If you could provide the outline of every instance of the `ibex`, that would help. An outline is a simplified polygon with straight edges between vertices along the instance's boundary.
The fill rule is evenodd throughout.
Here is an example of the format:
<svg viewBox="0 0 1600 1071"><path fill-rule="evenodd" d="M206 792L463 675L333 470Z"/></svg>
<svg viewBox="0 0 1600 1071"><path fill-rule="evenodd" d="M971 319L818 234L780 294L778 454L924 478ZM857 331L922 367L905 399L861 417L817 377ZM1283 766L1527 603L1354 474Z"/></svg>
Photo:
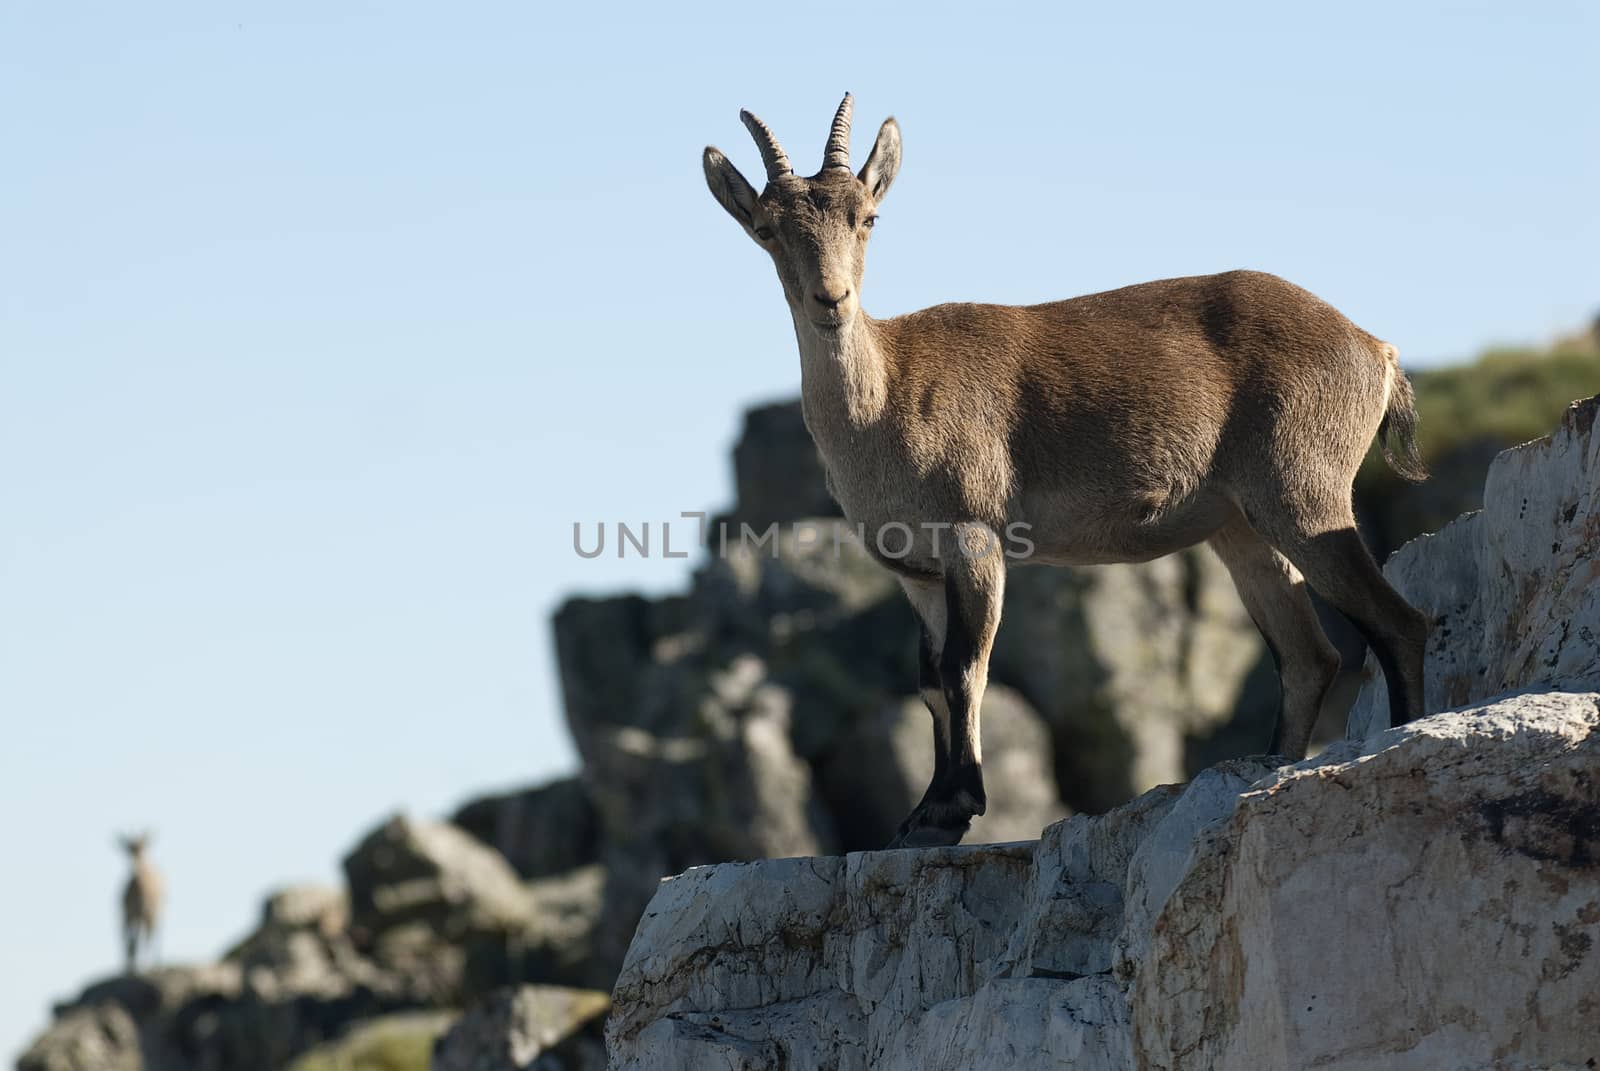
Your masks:
<svg viewBox="0 0 1600 1071"><path fill-rule="evenodd" d="M951 538L951 525L992 534L1026 524L1032 562L1071 565L1146 561L1204 541L1221 557L1278 665L1283 701L1271 750L1292 759L1304 757L1316 715L1340 663L1314 616L1305 581L1358 626L1379 660L1397 719L1420 715L1426 619L1387 584L1356 531L1352 480L1375 434L1391 466L1408 480L1426 478L1415 445L1416 416L1410 384L1397 365L1397 352L1303 289L1268 274L1246 271L1158 281L1032 307L948 303L887 320L873 320L859 306L868 240L901 162L901 132L886 119L859 174L849 168L850 95L835 114L819 172L799 177L770 129L747 111L740 113L765 163L767 184L759 194L719 150L707 147L702 162L711 193L774 262L800 343L803 414L844 515L870 533L889 525L912 534L907 553L890 556L870 535L865 545L898 576L921 624L921 691L933 717L936 772L890 847L954 844L985 809L978 716L1009 563L985 535L982 554Z"/></svg>
<svg viewBox="0 0 1600 1071"><path fill-rule="evenodd" d="M120 844L130 857L132 871L122 894L122 922L127 974L136 972L139 953L142 947L149 954L161 908L162 888L160 876L146 856L151 837L148 833L120 837Z"/></svg>

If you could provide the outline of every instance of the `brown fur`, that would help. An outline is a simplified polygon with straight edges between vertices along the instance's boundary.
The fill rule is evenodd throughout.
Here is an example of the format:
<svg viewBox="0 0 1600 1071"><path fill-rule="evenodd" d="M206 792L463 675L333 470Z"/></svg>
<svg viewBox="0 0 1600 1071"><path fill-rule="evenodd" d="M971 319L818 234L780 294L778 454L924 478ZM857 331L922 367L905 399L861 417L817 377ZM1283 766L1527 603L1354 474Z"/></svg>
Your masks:
<svg viewBox="0 0 1600 1071"><path fill-rule="evenodd" d="M163 893L160 875L146 857L150 838L148 834L121 838L121 845L129 855L132 872L124 888L121 902L126 970L130 974L135 973L141 949L149 955L160 913Z"/></svg>
<svg viewBox="0 0 1600 1071"><path fill-rule="evenodd" d="M1280 665L1286 700L1274 746L1298 759L1338 662L1312 614L1301 573L1366 634L1385 669L1393 709L1407 718L1420 714L1425 619L1389 588L1355 533L1350 484L1380 425L1398 442L1397 471L1418 478L1411 393L1393 349L1308 292L1272 275L1248 271L1166 280L1030 307L949 303L880 322L859 310L870 224L899 167L899 127L888 119L859 176L838 165L799 179L763 124L746 116L768 162L768 184L760 196L719 151L706 149L706 178L718 200L774 260L800 344L804 412L845 515L873 532L892 522L918 533L910 554L885 561L900 574L938 663L942 696L930 696L940 771L896 843L950 843L984 807L977 713L1004 586L1005 559L970 559L936 543L926 524L978 523L997 533L1025 523L1037 564L1145 561L1206 540L1219 552Z"/></svg>

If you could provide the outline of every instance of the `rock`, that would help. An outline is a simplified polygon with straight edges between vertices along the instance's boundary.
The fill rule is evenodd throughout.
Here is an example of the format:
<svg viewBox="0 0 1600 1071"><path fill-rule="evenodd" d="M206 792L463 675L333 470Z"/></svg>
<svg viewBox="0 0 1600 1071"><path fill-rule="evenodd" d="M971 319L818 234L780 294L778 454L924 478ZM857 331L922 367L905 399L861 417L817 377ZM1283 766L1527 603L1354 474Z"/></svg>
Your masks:
<svg viewBox="0 0 1600 1071"><path fill-rule="evenodd" d="M231 1071L276 1071L285 1061L334 1032L329 1019L342 1024L362 1013L373 1014L386 1010L383 999L373 993L347 994L341 999L321 994L287 994L266 974L254 980L235 962L200 967L165 967L139 975L119 975L88 986L79 997L56 1008L56 1020L18 1066L33 1071L79 1068L86 1071L125 1067L145 1071L188 1071L190 1054L206 1052L206 1067L227 1068ZM61 1054L80 1051L94 1054L76 1065ZM54 1062L30 1062L38 1052ZM269 984L258 989L256 982L265 979Z"/></svg>
<svg viewBox="0 0 1600 1071"><path fill-rule="evenodd" d="M916 620L894 577L867 554L841 519L813 518L786 523L766 545L731 539L725 553L717 542L711 559L695 576L691 598L706 655L723 663L747 653L762 657L772 682L789 691L792 708L791 729L795 753L809 763L828 753L857 722L872 717L883 705L916 690Z"/></svg>
<svg viewBox="0 0 1600 1071"><path fill-rule="evenodd" d="M526 883L520 880L503 856L452 824L416 820L397 815L370 834L344 859L351 906L351 932L358 950L413 991L427 993L431 1002L451 1004L486 992L493 987L539 977L554 981L581 981L595 973L592 939L597 923L605 872L597 865Z"/></svg>
<svg viewBox="0 0 1600 1071"><path fill-rule="evenodd" d="M113 1003L74 1008L65 1013L19 1057L16 1066L17 1071L144 1071L138 1026L125 1009Z"/></svg>
<svg viewBox="0 0 1600 1071"><path fill-rule="evenodd" d="M1600 781L1600 694L1527 694L1431 718L1386 735L1351 760L1291 769L1243 794L1232 817L1217 829L1204 859L1181 878L1163 907L1131 989L1135 1046L1149 1068L1321 1066L1392 1071L1446 1067L1578 1068L1598 1055L1593 981L1600 973Z"/></svg>
<svg viewBox="0 0 1600 1071"><path fill-rule="evenodd" d="M1407 483L1386 469L1381 478L1357 486L1355 504L1362 531L1378 561L1384 562L1394 551L1422 533L1435 532L1459 516L1482 508L1485 476L1496 455L1515 444L1490 435L1465 440L1446 453L1428 460L1429 478L1421 483Z"/></svg>
<svg viewBox="0 0 1600 1071"><path fill-rule="evenodd" d="M602 991L528 985L496 992L467 1011L440 1041L432 1059L431 1071L604 1071L606 1059L600 1032L611 999Z"/></svg>
<svg viewBox="0 0 1600 1071"><path fill-rule="evenodd" d="M1402 550L1389 573L1414 602L1441 618L1429 646L1428 708L1459 707L1384 732L1381 687L1366 688L1348 740L1309 761L1275 771L1253 759L1220 763L1184 787L1158 788L1102 816L1079 815L1048 828L1037 844L881 853L700 868L664 884L643 916L617 985L607 1040L615 1069L806 1067L940 1069L1036 1067L1186 1069L1256 1067L1579 1069L1596 1061L1593 980L1600 975L1600 653L1594 639L1600 593L1597 400L1575 406L1552 437L1499 456L1490 472L1484 510ZM1067 628L1092 652L1096 636L1139 631L1138 615L1095 624L1094 591L1069 574L1066 588L1024 590L1047 609L1034 617L1034 639L1055 648ZM1143 664L1162 677L1155 702L1177 702L1170 682L1193 640L1163 638L1155 619L1123 670L1090 681L1089 701ZM892 752L906 730L890 718L857 744ZM1171 584L1121 605L1161 605ZM1125 572L1108 583L1142 586L1155 574Z"/></svg>
<svg viewBox="0 0 1600 1071"><path fill-rule="evenodd" d="M656 736L635 727L591 736L587 770L607 826L605 864L608 875L594 952L610 983L625 951L627 939L660 878L688 866L715 860L813 854L831 837L826 818L812 792L809 770L794 754L790 743L788 694L767 681L761 660L747 655L725 669L701 673L685 668L681 682L698 698L681 708L685 717L677 732Z"/></svg>
<svg viewBox="0 0 1600 1071"><path fill-rule="evenodd" d="M524 790L479 798L466 803L453 815L452 822L501 853L523 879L548 877L596 862L598 858L598 817L580 778L572 777Z"/></svg>
<svg viewBox="0 0 1600 1071"><path fill-rule="evenodd" d="M169 968L97 982L58 1010L56 1021L30 1050L25 1071L95 1071L126 1066L144 1071L277 1071L312 1049L304 1070L321 1066L426 1067L426 1054L443 1021L399 1015L427 1007L445 1007L528 977L584 977L595 971L591 943L606 874L596 865L528 883L519 882L498 854L452 826L395 818L365 839L351 857L351 901L363 930L360 945L353 938L344 892L313 887L284 889L266 900L260 925L217 965ZM381 1023L384 1027L352 1034L352 1024ZM420 1064L391 1063L421 1052Z"/></svg>
<svg viewBox="0 0 1600 1071"><path fill-rule="evenodd" d="M267 897L258 929L226 954L224 961L238 964L259 989L335 998L349 993L355 985L384 988L374 965L360 957L347 931L349 914L347 899L343 891L319 886L299 886L280 890Z"/></svg>
<svg viewBox="0 0 1600 1071"><path fill-rule="evenodd" d="M1160 788L1102 817L1078 816L1050 827L1037 845L976 846L704 867L664 883L644 915L618 982L607 1037L613 1069L820 1067L859 1069L1338 1067L1395 1069L1452 1067L1577 1068L1594 1056L1592 981L1600 964L1600 693L1521 695L1435 717L1279 771L1243 761L1209 773L1185 789Z"/></svg>
<svg viewBox="0 0 1600 1071"><path fill-rule="evenodd" d="M975 985L974 972L998 955L1022 897L1032 846L1005 845L771 861L698 868L663 884L641 923L613 996L617 1010L606 1027L613 1066L624 1068L731 1067L874 1068L900 1028L919 1019L928 1008Z"/></svg>
<svg viewBox="0 0 1600 1071"><path fill-rule="evenodd" d="M569 727L581 752L592 731L615 724L652 728L647 719L651 714L670 714L670 707L652 703L653 671L658 663L671 663L693 639L688 600L680 597L652 601L636 594L602 599L572 598L561 605L552 620L565 711Z"/></svg>
<svg viewBox="0 0 1600 1071"><path fill-rule="evenodd" d="M733 461L737 504L729 519L733 524L746 523L758 528L808 517L833 517L840 511L827 490L824 467L805 424L799 401L786 401L751 408L745 412L743 429L733 452Z"/></svg>
<svg viewBox="0 0 1600 1071"><path fill-rule="evenodd" d="M1198 548L1147 563L1086 568L1024 568L1012 570L991 662L991 681L1013 686L1044 716L1052 731L1057 778L1063 800L1074 809L1099 813L1154 785L1185 777L1188 740L1210 735L1234 718L1245 680L1265 653L1259 636L1237 596L1225 568L1208 548ZM1259 741L1245 750L1265 750L1271 732L1269 716ZM1275 710L1276 680L1260 701Z"/></svg>
<svg viewBox="0 0 1600 1071"><path fill-rule="evenodd" d="M316 1047L290 1064L287 1071L427 1071L436 1042L457 1018L455 1012L424 1011L393 1014L357 1024L342 1038Z"/></svg>
<svg viewBox="0 0 1600 1071"><path fill-rule="evenodd" d="M349 888L352 930L361 944L369 947L381 936L403 925L420 923L438 935L453 939L474 931L514 931L523 925L531 909L529 893L505 859L456 827L445 823L418 821L398 814L366 837L343 861Z"/></svg>
<svg viewBox="0 0 1600 1071"><path fill-rule="evenodd" d="M1385 574L1407 600L1434 618L1425 665L1427 711L1447 709L1515 690L1550 687L1577 689L1600 686L1600 441L1595 429L1599 397L1573 403L1554 434L1500 454L1489 468L1482 510L1404 546L1386 565ZM1368 665L1369 680L1349 715L1348 736L1371 739L1389 726L1387 694L1374 662Z"/></svg>

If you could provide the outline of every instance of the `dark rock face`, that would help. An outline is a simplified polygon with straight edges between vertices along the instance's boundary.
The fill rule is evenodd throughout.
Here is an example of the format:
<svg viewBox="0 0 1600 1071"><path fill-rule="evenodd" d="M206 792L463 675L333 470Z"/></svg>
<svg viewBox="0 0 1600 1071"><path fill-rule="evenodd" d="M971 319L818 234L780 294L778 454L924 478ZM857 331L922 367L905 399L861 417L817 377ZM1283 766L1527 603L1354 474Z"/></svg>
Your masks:
<svg viewBox="0 0 1600 1071"><path fill-rule="evenodd" d="M93 1006L72 1008L60 1014L55 1024L19 1058L16 1071L142 1071L138 1024L119 1004L106 1003Z"/></svg>
<svg viewBox="0 0 1600 1071"><path fill-rule="evenodd" d="M440 1041L433 1055L432 1071L605 1071L606 1061L602 1029L611 1003L606 993L544 986L524 986L498 991L468 1011Z"/></svg>
<svg viewBox="0 0 1600 1071"><path fill-rule="evenodd" d="M405 980L388 975L350 953L331 963L301 946L292 961L275 970L260 966L247 970L232 960L211 966L163 968L144 975L116 977L90 986L78 998L57 1008L57 1020L18 1063L21 1071L104 1071L108 1068L153 1071L276 1071L300 1052L343 1031L352 1022L426 1004L430 995L408 989Z"/></svg>
<svg viewBox="0 0 1600 1071"><path fill-rule="evenodd" d="M735 525L743 523L759 529L773 523L809 517L833 517L840 513L825 485L825 472L806 425L798 402L779 402L752 408L746 412L742 432L733 454L736 506L728 519Z"/></svg>
<svg viewBox="0 0 1600 1071"><path fill-rule="evenodd" d="M573 777L520 791L475 799L458 809L451 821L504 856L522 878L529 879L559 874L597 861L598 822L594 807L580 779Z"/></svg>
<svg viewBox="0 0 1600 1071"><path fill-rule="evenodd" d="M459 1004L499 986L532 977L578 984L592 976L590 941L603 875L598 867L578 868L558 876L523 882L502 856L451 824L415 821L398 815L370 834L344 861L351 906L349 934L356 947L384 970L405 978L440 1004Z"/></svg>

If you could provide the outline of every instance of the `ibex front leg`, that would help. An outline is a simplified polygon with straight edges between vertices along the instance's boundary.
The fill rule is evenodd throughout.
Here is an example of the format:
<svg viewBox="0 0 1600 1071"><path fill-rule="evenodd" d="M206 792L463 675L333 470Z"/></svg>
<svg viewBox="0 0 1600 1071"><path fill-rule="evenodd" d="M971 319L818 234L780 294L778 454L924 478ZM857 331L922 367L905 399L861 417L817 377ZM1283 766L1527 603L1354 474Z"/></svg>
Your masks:
<svg viewBox="0 0 1600 1071"><path fill-rule="evenodd" d="M923 624L921 690L934 721L935 771L926 793L901 826L890 848L956 845L969 829L972 817L985 813L986 802L981 763L980 707L986 683L988 659L998 625L1004 585L1004 560L996 545L992 554L952 555L946 560L943 583L904 581L905 589Z"/></svg>

